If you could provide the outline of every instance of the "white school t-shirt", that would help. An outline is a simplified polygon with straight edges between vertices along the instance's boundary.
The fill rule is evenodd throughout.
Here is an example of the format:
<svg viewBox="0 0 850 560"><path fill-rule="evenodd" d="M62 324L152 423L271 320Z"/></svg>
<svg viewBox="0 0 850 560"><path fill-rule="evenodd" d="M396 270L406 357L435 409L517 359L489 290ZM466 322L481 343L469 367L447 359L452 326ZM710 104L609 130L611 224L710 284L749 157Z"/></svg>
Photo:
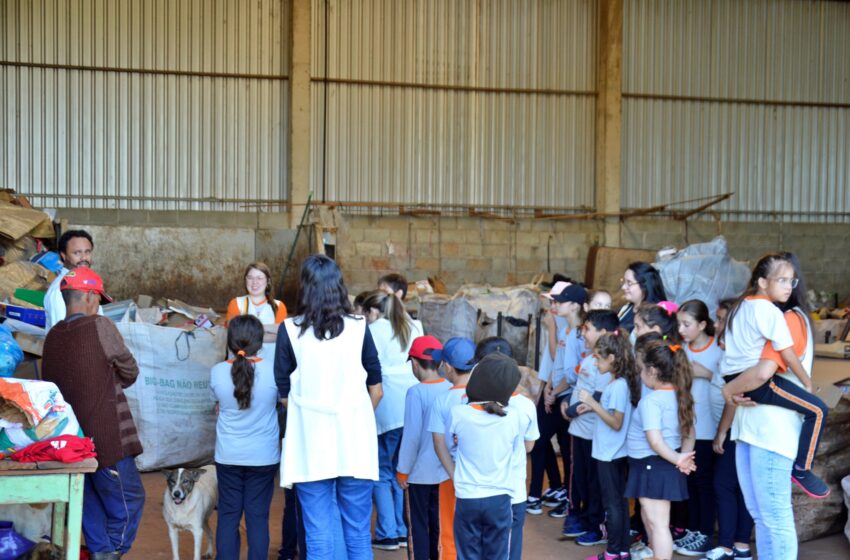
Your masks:
<svg viewBox="0 0 850 560"><path fill-rule="evenodd" d="M578 396L581 390L585 390L592 394L605 388L613 376L609 373L601 374L596 365L595 359L592 355L588 355L582 361L579 369L577 383L570 400L570 406L574 405L579 402ZM586 412L572 419L568 430L569 434L587 440L592 440L598 416L595 412Z"/></svg>
<svg viewBox="0 0 850 560"><path fill-rule="evenodd" d="M678 419L678 402L675 389L671 388L662 388L651 391L639 404L644 432L652 430L659 430L666 444L673 450L679 449L681 445L681 438Z"/></svg>
<svg viewBox="0 0 850 560"><path fill-rule="evenodd" d="M509 400L508 409L515 410L521 418L520 432L522 437L516 439L510 464L511 476L514 486L510 496L512 505L523 503L527 500L527 454L524 443L528 441L536 441L540 436L537 420L536 406L532 400L520 394L513 394Z"/></svg>
<svg viewBox="0 0 850 560"><path fill-rule="evenodd" d="M651 447L645 436L645 432L652 430L660 431L663 439L671 450L678 450L681 446L681 438L678 420L678 403L675 390L671 388L656 389L649 393L639 402L638 407L646 444L642 457L658 454ZM629 455L633 456L630 449ZM644 453L648 449L650 453Z"/></svg>
<svg viewBox="0 0 850 560"><path fill-rule="evenodd" d="M758 364L766 342L770 341L777 352L793 346L793 341L782 311L767 298L762 296L752 296L744 299L738 308L732 322L725 331L725 353L720 368L721 375L725 376L740 373Z"/></svg>
<svg viewBox="0 0 850 560"><path fill-rule="evenodd" d="M453 481L457 498L464 499L473 499L512 494L515 486L511 464L515 445L522 445L522 415L515 409L505 408L506 416L500 416L486 412L475 405L456 405L451 410L451 418L450 433L452 438L457 437L456 463Z"/></svg>
<svg viewBox="0 0 850 560"><path fill-rule="evenodd" d="M731 440L742 441L751 445L776 453L792 460L796 458L800 433L802 426L802 416L794 411L776 406L760 404L752 407L737 406L731 432ZM800 360L804 370L811 375L814 354L813 335L809 321L802 319L805 326L806 348ZM779 374L787 380L800 386L803 385L792 372ZM803 313L796 307L794 312Z"/></svg>
<svg viewBox="0 0 850 560"><path fill-rule="evenodd" d="M694 399L695 425L696 440L714 440L724 405L724 400L722 394L723 380L719 373L719 363L723 356L723 351L718 345L715 337L711 337L709 343L702 348L694 348L690 343L685 348L688 358L692 362L698 363L713 373L712 379L694 378L691 391Z"/></svg>
<svg viewBox="0 0 850 560"><path fill-rule="evenodd" d="M456 452L456 446L451 435L450 429L451 421L451 411L454 406L461 404L465 404L469 401L466 396L466 385L454 385L445 393L437 397L434 402L429 414L428 423L428 431L432 433L438 433L443 434L448 450L454 459Z"/></svg>
<svg viewBox="0 0 850 560"><path fill-rule="evenodd" d="M600 403L603 409L611 413L616 412L622 412L624 416L620 430L615 430L598 417L596 422L592 442L592 457L597 460L609 462L627 456L626 440L633 409L630 398L630 390L626 379L621 377L613 380L604 388Z"/></svg>
<svg viewBox="0 0 850 560"><path fill-rule="evenodd" d="M558 347L552 370L552 388L558 385L563 381L567 381L568 387L555 396L560 397L569 395L575 385L577 369L581 361L584 348L584 340L580 335L579 328L570 328L566 319L559 317L555 318L558 329L557 333Z"/></svg>

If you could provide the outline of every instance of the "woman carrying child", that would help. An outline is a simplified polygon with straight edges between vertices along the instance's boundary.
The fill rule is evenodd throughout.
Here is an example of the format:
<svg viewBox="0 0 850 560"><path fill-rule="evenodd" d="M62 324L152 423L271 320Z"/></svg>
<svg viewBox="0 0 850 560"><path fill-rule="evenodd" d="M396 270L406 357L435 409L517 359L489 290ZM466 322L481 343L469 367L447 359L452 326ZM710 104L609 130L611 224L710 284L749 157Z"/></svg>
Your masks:
<svg viewBox="0 0 850 560"><path fill-rule="evenodd" d="M792 364L786 358L787 352L776 352L789 342L777 343L777 339L783 339L782 326L789 332L791 354L802 366L806 384L810 385L809 374L813 359L813 339L804 287L797 258L787 252L765 255L756 265L746 294L763 295L782 306L772 308L747 295L729 315L725 335L727 353L740 348L740 342L735 339L744 335L748 324L749 307L755 302L761 310L758 324L780 312L778 324L770 323L776 332L764 338L771 340L755 358L755 365L732 380L727 379L724 395L741 403L739 394L755 384L750 377L760 380L769 379L769 390L774 393L787 395L788 401L767 399L772 406L763 406L763 395L746 394L759 406L737 406L731 436L736 442L737 474L746 505L755 522L757 547L761 558L778 560L797 557L797 538L791 505L791 486L788 481L812 487L806 492L816 497L829 495L829 486L814 487L816 476L804 468L810 466L817 447L817 439L826 415L826 405L801 387L802 383L797 374L776 372L779 363Z"/></svg>
<svg viewBox="0 0 850 560"><path fill-rule="evenodd" d="M639 338L636 347L636 367L644 384L652 390L642 397L631 419L627 440L629 459L629 473L625 496L639 499L650 547L659 560L670 560L674 549L669 527L671 501L685 501L688 497L686 475L694 470L693 400L690 389L692 376L691 368L685 352L679 345L658 339L658 335L649 334Z"/></svg>

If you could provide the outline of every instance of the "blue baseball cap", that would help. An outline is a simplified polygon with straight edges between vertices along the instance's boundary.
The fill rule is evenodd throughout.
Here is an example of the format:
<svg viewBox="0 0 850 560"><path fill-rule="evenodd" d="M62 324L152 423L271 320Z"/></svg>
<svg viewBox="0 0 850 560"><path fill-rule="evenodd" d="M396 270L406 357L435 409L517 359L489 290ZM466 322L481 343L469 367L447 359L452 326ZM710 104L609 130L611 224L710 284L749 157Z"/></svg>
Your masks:
<svg viewBox="0 0 850 560"><path fill-rule="evenodd" d="M476 346L474 342L467 338L455 337L449 339L441 350L439 349L433 351L432 358L436 361L441 361L447 363L456 369L465 371L471 370L475 363L475 352Z"/></svg>

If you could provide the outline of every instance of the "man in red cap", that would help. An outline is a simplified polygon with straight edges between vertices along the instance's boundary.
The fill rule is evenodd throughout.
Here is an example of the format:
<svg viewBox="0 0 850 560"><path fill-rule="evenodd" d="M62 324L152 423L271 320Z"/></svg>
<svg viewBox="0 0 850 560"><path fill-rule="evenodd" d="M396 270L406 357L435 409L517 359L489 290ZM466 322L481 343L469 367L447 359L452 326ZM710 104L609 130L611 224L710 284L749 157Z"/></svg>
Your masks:
<svg viewBox="0 0 850 560"><path fill-rule="evenodd" d="M67 402L71 404L85 435L93 439L99 465L96 472L85 475L82 530L93 560L117 559L129 550L134 540L143 511L145 492L133 458L143 451L123 389L135 383L139 370L138 365L111 320L97 314L101 299L112 300L105 294L102 279L88 267L77 267L67 273L61 281L60 289L67 309L67 316L48 332L43 349L43 378L56 384Z"/></svg>

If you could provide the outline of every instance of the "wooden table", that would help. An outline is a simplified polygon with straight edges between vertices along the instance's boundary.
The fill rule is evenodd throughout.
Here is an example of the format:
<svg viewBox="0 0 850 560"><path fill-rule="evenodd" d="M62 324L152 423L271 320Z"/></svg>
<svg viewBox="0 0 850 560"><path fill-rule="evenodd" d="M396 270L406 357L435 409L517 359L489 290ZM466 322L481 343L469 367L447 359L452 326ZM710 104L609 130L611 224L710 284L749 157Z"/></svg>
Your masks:
<svg viewBox="0 0 850 560"><path fill-rule="evenodd" d="M50 502L54 504L52 538L53 545L64 546L66 560L79 560L84 480L84 474L94 472L97 467L96 459L88 459L82 462L67 464L54 462L18 463L6 460L0 462L0 504L29 504ZM67 517L67 540L65 536L66 515Z"/></svg>

